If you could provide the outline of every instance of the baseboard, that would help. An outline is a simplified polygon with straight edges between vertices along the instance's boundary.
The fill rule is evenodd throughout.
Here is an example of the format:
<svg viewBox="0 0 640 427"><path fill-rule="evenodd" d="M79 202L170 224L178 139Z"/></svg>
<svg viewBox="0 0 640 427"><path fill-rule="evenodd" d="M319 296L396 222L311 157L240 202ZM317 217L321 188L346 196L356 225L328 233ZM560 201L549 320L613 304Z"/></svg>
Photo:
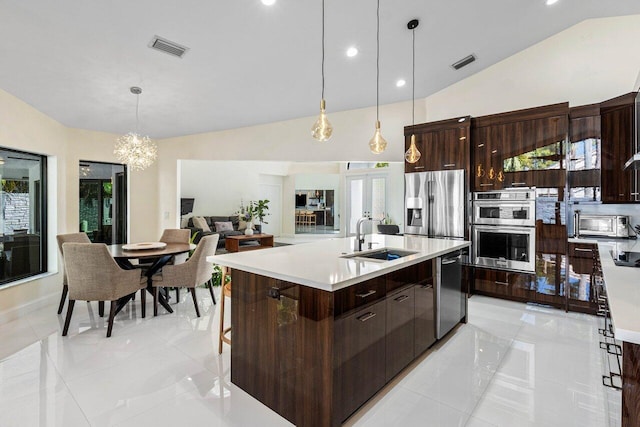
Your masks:
<svg viewBox="0 0 640 427"><path fill-rule="evenodd" d="M60 293L52 293L16 307L0 312L0 325L16 320L46 306L49 306L59 301ZM53 308L57 310L57 307Z"/></svg>

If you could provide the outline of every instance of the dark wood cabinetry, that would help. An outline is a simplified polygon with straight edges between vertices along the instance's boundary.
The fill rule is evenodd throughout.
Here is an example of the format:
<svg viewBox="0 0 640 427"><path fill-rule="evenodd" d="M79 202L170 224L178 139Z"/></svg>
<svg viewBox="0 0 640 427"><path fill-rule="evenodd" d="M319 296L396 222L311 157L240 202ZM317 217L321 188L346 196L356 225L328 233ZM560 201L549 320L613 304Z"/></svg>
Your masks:
<svg viewBox="0 0 640 427"><path fill-rule="evenodd" d="M385 373L386 360L383 356L387 347L385 337L386 312L387 310L386 301L383 299L352 314L336 320L335 325L335 353L334 392L339 401L337 419L344 420L376 393L387 381Z"/></svg>
<svg viewBox="0 0 640 427"><path fill-rule="evenodd" d="M303 426L338 426L435 341L434 260L430 260L333 292L329 292L233 269L232 274L234 289L232 300L232 326L234 334L231 381L296 425Z"/></svg>
<svg viewBox="0 0 640 427"><path fill-rule="evenodd" d="M475 268L475 274L474 287L476 293L521 301L535 301L535 275L520 272L516 272L479 268Z"/></svg>
<svg viewBox="0 0 640 427"><path fill-rule="evenodd" d="M514 187L564 187L565 177L564 143L568 132L568 103L558 104L474 118L472 120L472 150L474 182L474 190L479 191L495 190Z"/></svg>
<svg viewBox="0 0 640 427"><path fill-rule="evenodd" d="M596 280L601 279L602 275L599 260L598 248L596 244L582 243L569 243L568 248L568 270L566 282L567 310L576 311L592 314L596 314L597 310L597 303L595 297L595 292Z"/></svg>
<svg viewBox="0 0 640 427"><path fill-rule="evenodd" d="M636 176L636 172L631 170L623 170L625 162L635 153L634 136L634 102L636 93L630 93L599 104L600 105L602 144L601 175L602 179L602 203L617 203L634 202L638 200L638 192Z"/></svg>
<svg viewBox="0 0 640 427"><path fill-rule="evenodd" d="M405 140L405 151L409 148L411 135L415 135L417 147L421 154L420 160L416 164L405 163L405 173L429 171L463 169L468 170L469 163L470 118L468 116L459 118L409 126L404 128Z"/></svg>
<svg viewBox="0 0 640 427"><path fill-rule="evenodd" d="M571 108L569 115L570 122L569 131L570 144L568 148L568 170L567 174L569 195L567 199L574 202L601 201L600 189L601 183L601 135L600 104L594 104Z"/></svg>

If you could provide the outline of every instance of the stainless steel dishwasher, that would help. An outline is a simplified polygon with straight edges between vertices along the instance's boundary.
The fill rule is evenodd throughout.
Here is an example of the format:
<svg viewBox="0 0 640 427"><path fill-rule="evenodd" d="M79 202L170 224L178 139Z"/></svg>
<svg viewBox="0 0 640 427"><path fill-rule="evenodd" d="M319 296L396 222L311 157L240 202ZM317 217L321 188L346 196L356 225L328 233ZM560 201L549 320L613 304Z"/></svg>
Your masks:
<svg viewBox="0 0 640 427"><path fill-rule="evenodd" d="M436 271L436 290L435 294L436 302L436 335L437 339L441 339L461 320L466 317L467 309L466 293L462 288L462 280L461 251L456 251L437 258Z"/></svg>

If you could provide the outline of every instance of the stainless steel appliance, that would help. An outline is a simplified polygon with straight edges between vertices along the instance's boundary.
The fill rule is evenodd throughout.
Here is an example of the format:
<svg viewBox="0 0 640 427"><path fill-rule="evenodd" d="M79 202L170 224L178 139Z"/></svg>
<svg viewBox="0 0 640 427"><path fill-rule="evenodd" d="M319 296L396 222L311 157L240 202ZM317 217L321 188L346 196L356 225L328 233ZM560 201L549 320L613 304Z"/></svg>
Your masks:
<svg viewBox="0 0 640 427"><path fill-rule="evenodd" d="M599 215L583 214L578 211L574 212L574 236L594 236L620 238L626 238L635 235L630 229L629 217L624 215Z"/></svg>
<svg viewBox="0 0 640 427"><path fill-rule="evenodd" d="M463 238L465 234L465 189L464 170L422 172L405 174L405 196L406 218L405 233L424 235L432 237L452 237Z"/></svg>
<svg viewBox="0 0 640 427"><path fill-rule="evenodd" d="M467 315L467 302L466 293L462 288L461 251L457 251L437 258L436 271L436 285L435 294L437 311L436 312L436 338L440 339L444 336Z"/></svg>
<svg viewBox="0 0 640 427"><path fill-rule="evenodd" d="M615 265L621 266L640 267L640 252L626 251L610 251L614 261Z"/></svg>
<svg viewBox="0 0 640 427"><path fill-rule="evenodd" d="M478 193L474 193L473 202L474 221L473 232L473 261L475 265L503 269L531 271L535 271L535 227L536 213L535 190L505 190Z"/></svg>
<svg viewBox="0 0 640 427"><path fill-rule="evenodd" d="M492 191L488 192L474 193L473 207L475 224L496 225L535 226L535 220L536 216L535 207L535 190L509 190L507 191Z"/></svg>

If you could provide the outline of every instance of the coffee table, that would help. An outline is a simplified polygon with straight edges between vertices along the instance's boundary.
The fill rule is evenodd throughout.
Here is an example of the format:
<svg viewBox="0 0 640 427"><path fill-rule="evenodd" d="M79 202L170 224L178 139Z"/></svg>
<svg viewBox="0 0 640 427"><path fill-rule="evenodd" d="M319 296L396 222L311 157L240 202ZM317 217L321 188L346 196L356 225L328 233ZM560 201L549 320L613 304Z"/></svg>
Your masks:
<svg viewBox="0 0 640 427"><path fill-rule="evenodd" d="M225 239L225 249L229 252L237 252L250 250L261 249L274 246L274 236L269 234L259 233L251 235L247 235L227 236ZM250 245L240 246L241 241L258 241L259 245Z"/></svg>

